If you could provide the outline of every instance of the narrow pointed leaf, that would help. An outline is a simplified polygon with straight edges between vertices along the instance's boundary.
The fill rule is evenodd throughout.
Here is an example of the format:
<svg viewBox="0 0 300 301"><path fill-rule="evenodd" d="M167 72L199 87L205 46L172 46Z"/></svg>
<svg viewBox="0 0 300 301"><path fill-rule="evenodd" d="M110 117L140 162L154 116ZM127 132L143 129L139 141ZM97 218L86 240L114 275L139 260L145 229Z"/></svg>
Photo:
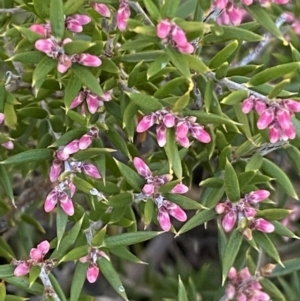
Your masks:
<svg viewBox="0 0 300 301"><path fill-rule="evenodd" d="M31 150L28 150L12 156L1 162L0 163L3 164L19 164L23 163L34 162L44 160L48 160L52 158L53 151L49 149L35 149Z"/></svg>
<svg viewBox="0 0 300 301"><path fill-rule="evenodd" d="M65 25L64 15L63 6L63 0L51 0L50 3L50 17L51 29L52 33L56 39L60 40L62 39L64 35Z"/></svg>
<svg viewBox="0 0 300 301"><path fill-rule="evenodd" d="M233 167L228 160L225 167L225 171L224 180L226 194L228 198L231 202L237 202L240 198L240 190L238 178L236 173Z"/></svg>
<svg viewBox="0 0 300 301"><path fill-rule="evenodd" d="M84 283L86 279L86 274L88 267L88 263L81 263L78 261L76 265L75 271L74 271L70 293L70 301L78 301L79 299L80 294L81 294Z"/></svg>

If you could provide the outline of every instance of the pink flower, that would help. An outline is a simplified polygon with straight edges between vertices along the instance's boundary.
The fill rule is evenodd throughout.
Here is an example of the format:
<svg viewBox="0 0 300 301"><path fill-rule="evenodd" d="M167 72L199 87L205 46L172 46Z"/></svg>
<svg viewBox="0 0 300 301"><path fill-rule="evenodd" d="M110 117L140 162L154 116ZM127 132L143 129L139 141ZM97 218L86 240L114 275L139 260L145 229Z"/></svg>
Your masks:
<svg viewBox="0 0 300 301"><path fill-rule="evenodd" d="M79 141L78 145L80 150L84 150L88 148L92 143L93 137L89 134L84 134L79 140Z"/></svg>
<svg viewBox="0 0 300 301"><path fill-rule="evenodd" d="M257 191L253 191L246 195L245 194L245 199L250 202L252 203L256 203L262 201L266 199L270 196L270 192L266 190L255 190Z"/></svg>
<svg viewBox="0 0 300 301"><path fill-rule="evenodd" d="M271 106L270 108L266 109L260 116L257 122L257 125L258 129L263 129L267 128L269 124L273 121L275 117L274 110Z"/></svg>
<svg viewBox="0 0 300 301"><path fill-rule="evenodd" d="M157 126L156 131L157 140L158 144L160 147L164 147L166 143L167 137L166 126L165 128L164 124L160 124L162 125Z"/></svg>
<svg viewBox="0 0 300 301"><path fill-rule="evenodd" d="M262 232L266 233L270 233L274 231L275 229L274 225L268 221L265 220L261 218L257 218L254 223L255 229L256 229Z"/></svg>
<svg viewBox="0 0 300 301"><path fill-rule="evenodd" d="M62 172L62 168L63 166L62 161L61 161L57 159L55 159L52 164L50 168L50 170L49 177L51 182L55 182L58 178L61 172Z"/></svg>
<svg viewBox="0 0 300 301"><path fill-rule="evenodd" d="M48 252L50 248L50 245L48 241L46 239L39 244L38 243L37 248L32 248L30 251L30 258L36 261L42 261L44 257Z"/></svg>
<svg viewBox="0 0 300 301"><path fill-rule="evenodd" d="M129 6L126 1L121 0L121 3L118 9L117 14L117 26L120 31L124 31L126 29L128 20L130 16L130 10Z"/></svg>
<svg viewBox="0 0 300 301"><path fill-rule="evenodd" d="M247 114L253 109L254 105L254 99L256 99L252 96L251 96L247 98L243 101L242 108L242 112L246 114Z"/></svg>
<svg viewBox="0 0 300 301"><path fill-rule="evenodd" d="M68 155L73 154L79 151L79 140L77 139L75 139L69 143L63 148L63 152Z"/></svg>
<svg viewBox="0 0 300 301"><path fill-rule="evenodd" d="M169 20L162 20L157 24L157 28L156 30L157 36L161 39L165 39L169 34L171 32L172 24Z"/></svg>
<svg viewBox="0 0 300 301"><path fill-rule="evenodd" d="M181 183L177 184L170 192L172 193L179 194L184 194L190 189L187 186Z"/></svg>
<svg viewBox="0 0 300 301"><path fill-rule="evenodd" d="M10 150L14 148L14 145L12 141L8 141L1 144L4 148L5 148Z"/></svg>
<svg viewBox="0 0 300 301"><path fill-rule="evenodd" d="M157 119L155 114L151 114L143 117L141 121L138 123L136 131L139 133L143 132L147 130L151 127L156 123Z"/></svg>
<svg viewBox="0 0 300 301"><path fill-rule="evenodd" d="M100 3L96 3L92 2L91 4L94 10L100 14L101 15L108 18L111 16L111 13L107 5Z"/></svg>
<svg viewBox="0 0 300 301"><path fill-rule="evenodd" d="M5 118L5 117L4 113L0 113L0 124L2 124Z"/></svg>
<svg viewBox="0 0 300 301"><path fill-rule="evenodd" d="M83 163L81 167L84 173L94 178L99 179L101 178L101 176L96 166L90 163Z"/></svg>
<svg viewBox="0 0 300 301"><path fill-rule="evenodd" d="M92 265L90 265L87 271L86 277L89 282L92 283L96 282L97 279L99 274L99 268L94 264Z"/></svg>
<svg viewBox="0 0 300 301"><path fill-rule="evenodd" d="M68 29L73 32L77 33L82 32L83 28L82 25L86 25L86 24L90 23L91 19L90 17L86 15L76 14L75 15L69 16L66 19L65 24Z"/></svg>
<svg viewBox="0 0 300 301"><path fill-rule="evenodd" d="M222 220L222 225L223 229L227 232L229 232L234 228L237 218L237 212L234 210L230 210L229 212L225 214Z"/></svg>
<svg viewBox="0 0 300 301"><path fill-rule="evenodd" d="M135 157L133 161L133 163L137 171L142 177L146 178L152 176L152 173L146 163L141 159L137 157Z"/></svg>
<svg viewBox="0 0 300 301"><path fill-rule="evenodd" d="M35 42L35 48L40 51L46 53L47 55L51 53L56 51L57 47L56 43L51 39L49 38L47 39L40 39Z"/></svg>
<svg viewBox="0 0 300 301"><path fill-rule="evenodd" d="M177 45L177 46L181 46L181 47L185 46L188 42L186 36L184 32L179 26L175 25L174 25L171 33L172 39Z"/></svg>
<svg viewBox="0 0 300 301"><path fill-rule="evenodd" d="M44 37L48 37L49 33L50 35L51 30L52 29L48 26L44 24L34 24L30 26L29 29L34 32L39 34Z"/></svg>
<svg viewBox="0 0 300 301"><path fill-rule="evenodd" d="M18 277L23 276L29 273L30 267L28 263L26 262L21 262L21 263L17 265L16 269L14 271L14 275Z"/></svg>
<svg viewBox="0 0 300 301"><path fill-rule="evenodd" d="M76 57L76 62L77 62L82 65L90 67L97 67L101 65L102 63L102 61L96 56L86 53L80 53L82 54L78 54L74 57Z"/></svg>

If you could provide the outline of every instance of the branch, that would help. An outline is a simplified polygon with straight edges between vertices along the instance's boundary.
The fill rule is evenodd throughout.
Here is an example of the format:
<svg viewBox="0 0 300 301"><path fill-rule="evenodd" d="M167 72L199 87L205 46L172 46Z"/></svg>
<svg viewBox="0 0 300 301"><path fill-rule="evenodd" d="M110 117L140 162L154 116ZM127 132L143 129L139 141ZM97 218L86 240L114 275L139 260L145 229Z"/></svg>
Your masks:
<svg viewBox="0 0 300 301"><path fill-rule="evenodd" d="M0 11L0 13L7 13L14 14L27 12L29 11L19 8L1 8Z"/></svg>
<svg viewBox="0 0 300 301"><path fill-rule="evenodd" d="M61 301L60 299L53 288L52 284L49 278L48 274L45 269L45 267L46 266L42 265L40 275L39 273L39 278L40 278L46 290L46 294L50 297L51 296L54 301Z"/></svg>
<svg viewBox="0 0 300 301"><path fill-rule="evenodd" d="M250 52L246 57L242 59L242 61L234 65L236 67L240 66L244 66L248 64L249 62L254 61L258 58L261 53L268 45L272 39L273 38L272 34L268 32L263 35L263 39L262 40L256 47L256 48L251 51ZM275 23L276 27L279 28L286 20L285 14L281 14L277 19Z"/></svg>
<svg viewBox="0 0 300 301"><path fill-rule="evenodd" d="M250 94L266 102L270 101L269 100L268 97L264 96L264 95L254 91L246 87L245 85L237 83L226 78L225 78L218 80L216 77L214 72L213 72L210 71L205 74L208 78L210 78L219 83L226 86L227 87L231 90L242 90L246 91Z"/></svg>
<svg viewBox="0 0 300 301"><path fill-rule="evenodd" d="M142 14L144 16L145 22L146 25L150 25L154 26L154 24L143 9L138 2L130 1L128 1L128 3L136 12L137 13Z"/></svg>

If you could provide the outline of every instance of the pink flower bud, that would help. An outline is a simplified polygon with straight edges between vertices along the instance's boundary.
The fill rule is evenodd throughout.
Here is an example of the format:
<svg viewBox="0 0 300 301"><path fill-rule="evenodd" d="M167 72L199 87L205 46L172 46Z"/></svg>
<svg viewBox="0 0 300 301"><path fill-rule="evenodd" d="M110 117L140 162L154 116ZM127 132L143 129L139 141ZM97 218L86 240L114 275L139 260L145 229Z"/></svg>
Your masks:
<svg viewBox="0 0 300 301"><path fill-rule="evenodd" d="M237 26L241 24L243 16L243 11L237 7L233 5L228 6L230 7L227 6L227 10L226 11L229 17L232 24Z"/></svg>
<svg viewBox="0 0 300 301"><path fill-rule="evenodd" d="M102 61L97 56L86 53L82 53L77 55L76 56L76 61L80 64L85 65L83 66L93 67L97 67L101 65L102 63Z"/></svg>
<svg viewBox="0 0 300 301"><path fill-rule="evenodd" d="M290 1L288 0L275 0L273 1L277 4L284 5L282 4L286 4Z"/></svg>
<svg viewBox="0 0 300 301"><path fill-rule="evenodd" d="M58 62L57 69L60 73L64 73L67 72L70 67L71 67L72 63L71 59L68 55L64 54L61 54L58 59Z"/></svg>
<svg viewBox="0 0 300 301"><path fill-rule="evenodd" d="M245 217L249 218L250 217L254 217L256 215L257 211L255 208L251 207L244 207L244 209L242 211L245 216Z"/></svg>
<svg viewBox="0 0 300 301"><path fill-rule="evenodd" d="M239 301L247 301L248 300L246 295L242 292L240 292L240 294L239 292L236 300Z"/></svg>
<svg viewBox="0 0 300 301"><path fill-rule="evenodd" d="M190 129L192 136L198 140L203 143L209 143L211 141L211 137L210 136L203 128L203 127L197 124L194 124Z"/></svg>
<svg viewBox="0 0 300 301"><path fill-rule="evenodd" d="M12 141L8 141L6 142L1 144L3 147L10 150L14 148L14 145Z"/></svg>
<svg viewBox="0 0 300 301"><path fill-rule="evenodd" d="M44 205L44 210L47 212L51 212L53 210L57 203L58 199L58 193L54 188L47 196Z"/></svg>
<svg viewBox="0 0 300 301"><path fill-rule="evenodd" d="M166 38L169 34L171 30L172 26L172 23L170 21L166 20L162 20L157 24L157 28L156 31L158 37L162 39Z"/></svg>
<svg viewBox="0 0 300 301"><path fill-rule="evenodd" d="M276 118L278 122L282 129L288 129L290 126L290 115L288 110L283 108L279 108L277 112L276 113Z"/></svg>
<svg viewBox="0 0 300 301"><path fill-rule="evenodd" d="M56 46L51 39L40 39L35 42L35 48L38 50L47 54L50 54L51 52L56 50Z"/></svg>
<svg viewBox="0 0 300 301"><path fill-rule="evenodd" d="M72 141L63 148L63 151L64 153L69 155L78 152L79 148L79 141L80 140L76 139Z"/></svg>
<svg viewBox="0 0 300 301"><path fill-rule="evenodd" d="M161 147L164 147L166 143L166 128L162 123L161 125L157 126L156 130L157 138L158 145Z"/></svg>
<svg viewBox="0 0 300 301"><path fill-rule="evenodd" d="M275 116L274 115L274 110L271 106L270 108L266 109L260 116L257 122L257 126L260 130L264 129L273 121Z"/></svg>
<svg viewBox="0 0 300 301"><path fill-rule="evenodd" d="M236 290L234 286L230 283L229 283L226 288L225 293L226 291L226 296L229 300L234 299L235 293L236 295Z"/></svg>
<svg viewBox="0 0 300 301"><path fill-rule="evenodd" d="M163 118L163 122L166 127L169 128L173 127L175 124L175 116L173 114L169 113L167 113Z"/></svg>
<svg viewBox="0 0 300 301"><path fill-rule="evenodd" d="M79 149L82 150L86 149L91 145L93 138L92 136L88 134L84 134L79 140Z"/></svg>
<svg viewBox="0 0 300 301"><path fill-rule="evenodd" d="M99 3L93 3L91 4L93 8L93 9L101 15L108 18L111 16L111 13L109 9L105 4Z"/></svg>
<svg viewBox="0 0 300 301"><path fill-rule="evenodd" d="M142 191L145 195L149 197L150 196L154 193L154 185L152 184L145 184L142 190Z"/></svg>
<svg viewBox="0 0 300 301"><path fill-rule="evenodd" d="M70 18L76 20L79 24L84 25L85 25L91 22L91 18L89 16L80 14L76 14L71 16L70 17Z"/></svg>
<svg viewBox="0 0 300 301"><path fill-rule="evenodd" d="M186 193L189 189L187 186L181 183L178 184L169 192L177 194L182 194Z"/></svg>
<svg viewBox="0 0 300 301"><path fill-rule="evenodd" d="M82 165L82 169L84 173L94 178L99 179L101 178L101 176L96 166L90 163L83 163Z"/></svg>
<svg viewBox="0 0 300 301"><path fill-rule="evenodd" d="M221 9L225 9L228 2L228 0L215 0L214 3L214 4L217 8L223 10Z"/></svg>
<svg viewBox="0 0 300 301"><path fill-rule="evenodd" d="M168 214L172 216L178 220L182 222L186 221L187 220L187 216L186 214L178 205L167 201L167 206L166 204Z"/></svg>
<svg viewBox="0 0 300 301"><path fill-rule="evenodd" d="M175 25L173 28L171 33L172 39L178 46L180 46L184 47L188 42L186 36L184 32L179 26Z"/></svg>
<svg viewBox="0 0 300 301"><path fill-rule="evenodd" d="M74 214L74 208L72 200L69 197L66 193L62 193L59 200L60 201L60 205L65 213L69 216L73 216Z"/></svg>
<svg viewBox="0 0 300 301"><path fill-rule="evenodd" d="M246 114L247 114L253 109L254 105L254 98L255 97L251 96L247 98L243 101L242 106L242 112Z"/></svg>
<svg viewBox="0 0 300 301"><path fill-rule="evenodd" d="M255 221L255 228L260 231L266 233L270 233L274 231L275 229L274 225L268 221L265 220L261 218L257 218Z"/></svg>
<svg viewBox="0 0 300 301"><path fill-rule="evenodd" d="M284 129L283 130L283 134L287 136L289 140L290 139L294 139L296 136L296 131L294 126L291 121L290 124L288 128Z"/></svg>
<svg viewBox="0 0 300 301"><path fill-rule="evenodd" d="M269 128L269 138L271 143L275 143L280 139L281 135L281 130L279 125L276 121L276 123L271 124Z"/></svg>
<svg viewBox="0 0 300 301"><path fill-rule="evenodd" d="M284 100L284 104L286 108L292 112L300 112L300 102L294 100L286 99L288 100Z"/></svg>
<svg viewBox="0 0 300 301"><path fill-rule="evenodd" d="M226 232L230 232L233 228L235 225L237 218L237 214L234 210L230 210L229 212L225 214L222 220L222 224L223 228Z"/></svg>
<svg viewBox="0 0 300 301"><path fill-rule="evenodd" d="M29 253L31 259L38 261L42 260L43 258L42 254L40 250L36 248L32 248L30 251L30 255Z"/></svg>
<svg viewBox="0 0 300 301"><path fill-rule="evenodd" d="M52 164L50 170L49 177L51 182L55 182L58 178L62 170L62 161L61 161L57 159L55 159Z"/></svg>
<svg viewBox="0 0 300 301"><path fill-rule="evenodd" d="M228 273L228 277L230 280L234 280L236 277L237 276L237 272L235 268L233 267L231 267Z"/></svg>
<svg viewBox="0 0 300 301"><path fill-rule="evenodd" d="M151 114L143 117L141 121L138 123L136 131L139 133L143 132L147 130L152 126L154 125L157 119L157 118L155 114Z"/></svg>
<svg viewBox="0 0 300 301"><path fill-rule="evenodd" d="M257 113L260 115L267 109L267 106L265 102L259 99L256 99L255 102L254 107Z"/></svg>
<svg viewBox="0 0 300 301"><path fill-rule="evenodd" d="M84 263L88 262L89 258L89 256L86 256L79 258L79 261L82 263Z"/></svg>
<svg viewBox="0 0 300 301"><path fill-rule="evenodd" d="M270 192L266 190L256 190L258 191L253 191L246 195L245 198L253 203L256 203L266 199L270 196Z"/></svg>
<svg viewBox="0 0 300 301"><path fill-rule="evenodd" d="M28 264L25 262L23 262L19 264L18 265L14 271L14 275L18 277L21 276L23 276L29 273L30 268Z"/></svg>
<svg viewBox="0 0 300 301"><path fill-rule="evenodd" d="M137 171L142 177L146 178L152 176L152 173L146 163L141 159L137 157L136 156L133 160L133 163Z"/></svg>
<svg viewBox="0 0 300 301"><path fill-rule="evenodd" d="M130 16L130 11L129 7L127 3L122 3L119 7L118 11L117 12L117 26L120 31L124 31L126 29L128 20Z"/></svg>
<svg viewBox="0 0 300 301"><path fill-rule="evenodd" d="M42 36L47 37L48 35L48 31L45 26L46 25L40 24L34 24L30 26L29 29L34 32L40 34Z"/></svg>
<svg viewBox="0 0 300 301"><path fill-rule="evenodd" d="M171 224L169 215L166 209L162 206L161 206L158 211L158 215L157 218L159 223L161 227L164 231L169 231L171 227Z"/></svg>
<svg viewBox="0 0 300 301"><path fill-rule="evenodd" d="M5 118L5 117L4 113L0 113L0 124L2 124Z"/></svg>
<svg viewBox="0 0 300 301"><path fill-rule="evenodd" d="M179 138L187 137L189 129L189 127L185 120L184 121L180 121L177 123L176 130L176 134L175 132L176 137L181 137Z"/></svg>
<svg viewBox="0 0 300 301"><path fill-rule="evenodd" d="M178 50L182 53L186 53L190 54L194 52L194 47L191 43L187 43L183 45L177 45Z"/></svg>
<svg viewBox="0 0 300 301"><path fill-rule="evenodd" d="M44 258L45 254L47 254L50 248L50 243L46 240L42 241L39 245L38 243L37 248L41 253Z"/></svg>
<svg viewBox="0 0 300 301"><path fill-rule="evenodd" d="M97 280L99 273L99 268L94 264L90 266L88 267L90 268L88 268L86 276L88 281L91 283L97 282L95 281Z"/></svg>
<svg viewBox="0 0 300 301"><path fill-rule="evenodd" d="M92 114L96 113L96 110L97 112L99 106L98 101L98 97L95 95L91 93L88 93L86 97L87 106L90 113Z"/></svg>
<svg viewBox="0 0 300 301"><path fill-rule="evenodd" d="M218 203L215 208L215 211L219 214L223 214L228 207L226 203Z"/></svg>
<svg viewBox="0 0 300 301"><path fill-rule="evenodd" d="M74 99L71 104L70 107L70 109L72 109L80 105L84 100L86 96L87 95L83 92L80 92Z"/></svg>
<svg viewBox="0 0 300 301"><path fill-rule="evenodd" d="M64 149L60 149L56 151L56 156L59 160L64 161L68 159L69 157L69 155L64 153L63 150Z"/></svg>
<svg viewBox="0 0 300 301"><path fill-rule="evenodd" d="M190 145L189 139L186 137L177 137L176 135L176 141L182 146L186 148L188 148Z"/></svg>
<svg viewBox="0 0 300 301"><path fill-rule="evenodd" d="M76 191L76 186L71 182L69 182L68 186L70 190L70 195L72 198L75 193Z"/></svg>
<svg viewBox="0 0 300 301"><path fill-rule="evenodd" d="M248 6L252 4L253 2L253 0L242 0L242 2L243 4Z"/></svg>
<svg viewBox="0 0 300 301"><path fill-rule="evenodd" d="M66 22L66 28L72 32L77 33L79 33L83 31L83 27L82 26L78 21L68 18Z"/></svg>

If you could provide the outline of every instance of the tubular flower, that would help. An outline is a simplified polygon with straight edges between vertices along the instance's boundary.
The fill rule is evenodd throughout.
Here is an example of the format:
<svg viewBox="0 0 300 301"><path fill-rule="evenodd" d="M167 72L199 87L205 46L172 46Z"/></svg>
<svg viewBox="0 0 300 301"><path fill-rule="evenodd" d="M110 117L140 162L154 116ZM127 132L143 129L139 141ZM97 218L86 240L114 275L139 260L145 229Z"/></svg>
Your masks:
<svg viewBox="0 0 300 301"><path fill-rule="evenodd" d="M218 214L222 215L222 226L225 231L230 232L235 226L238 219L239 222L243 220L246 221L246 226L244 234L248 240L252 239L251 232L253 230L257 230L262 232L269 233L273 232L275 228L273 224L261 218L255 218L257 210L254 206L260 202L268 198L270 194L268 190L256 190L258 191L253 191L247 194L237 202L233 204L230 200L226 200L224 203L220 203L216 205L215 209Z"/></svg>
<svg viewBox="0 0 300 301"><path fill-rule="evenodd" d="M50 248L50 243L46 240L38 244L36 248L32 248L29 253L30 259L26 260L21 260L19 261L14 259L13 262L17 266L14 271L14 275L18 277L23 276L29 273L30 269L31 266L36 265L42 265L44 261L44 257L48 252Z"/></svg>
<svg viewBox="0 0 300 301"><path fill-rule="evenodd" d="M106 5L102 3L98 3L92 2L91 5L95 11L99 13L101 15L108 18L112 15L111 14L110 10L107 5Z"/></svg>
<svg viewBox="0 0 300 301"><path fill-rule="evenodd" d="M159 191L159 188L172 180L172 175L168 174L157 176L153 176L152 172L145 162L141 158L135 157L133 161L135 167L138 172L146 181L146 183L142 189L142 199L145 199L151 197L154 201L158 209L158 213L157 218L159 223L161 227L164 231L169 231L171 227L170 215L180 221L186 221L187 217L185 212L177 205L167 200L163 197ZM171 189L170 193L180 194L184 194L188 191L188 187L181 183L179 183Z"/></svg>
<svg viewBox="0 0 300 301"><path fill-rule="evenodd" d="M209 135L204 129L204 127L198 124L195 117L186 117L182 118L167 110L163 109L150 114L144 116L140 122L138 123L136 131L140 133L147 130L155 124L157 124L156 130L157 136L157 141L159 146L162 147L166 144L166 140L167 128L175 127L175 133L176 141L182 146L187 148L190 144L188 138L188 133L190 133L194 138L203 143L208 143L211 141L211 137Z"/></svg>
<svg viewBox="0 0 300 301"><path fill-rule="evenodd" d="M262 291L262 287L257 280L258 276L252 276L249 271L248 267L245 268L238 272L236 270L233 266L229 271L228 276L229 281L225 290L225 294L228 299L225 300L249 301L247 300L260 301L266 301L270 300L270 296L266 293Z"/></svg>
<svg viewBox="0 0 300 301"><path fill-rule="evenodd" d="M290 139L294 139L296 136L296 131L291 119L294 113L300 112L300 102L290 99L279 99L273 102L267 103L257 98L250 96L243 101L242 106L242 111L247 114L254 109L258 113L259 117L257 123L258 129L262 129L269 128L269 138L271 143L275 143L280 140L286 141Z"/></svg>
<svg viewBox="0 0 300 301"><path fill-rule="evenodd" d="M156 33L159 38L163 40L164 43L169 43L174 45L180 52L185 53L193 53L194 49L193 45L189 43L184 32L181 27L180 27L173 22L172 22L167 19L163 20L162 20L157 24Z"/></svg>
<svg viewBox="0 0 300 301"><path fill-rule="evenodd" d="M117 26L120 31L124 31L127 27L127 23L129 18L131 14L129 6L126 0L120 0L120 4L118 9L117 12Z"/></svg>

